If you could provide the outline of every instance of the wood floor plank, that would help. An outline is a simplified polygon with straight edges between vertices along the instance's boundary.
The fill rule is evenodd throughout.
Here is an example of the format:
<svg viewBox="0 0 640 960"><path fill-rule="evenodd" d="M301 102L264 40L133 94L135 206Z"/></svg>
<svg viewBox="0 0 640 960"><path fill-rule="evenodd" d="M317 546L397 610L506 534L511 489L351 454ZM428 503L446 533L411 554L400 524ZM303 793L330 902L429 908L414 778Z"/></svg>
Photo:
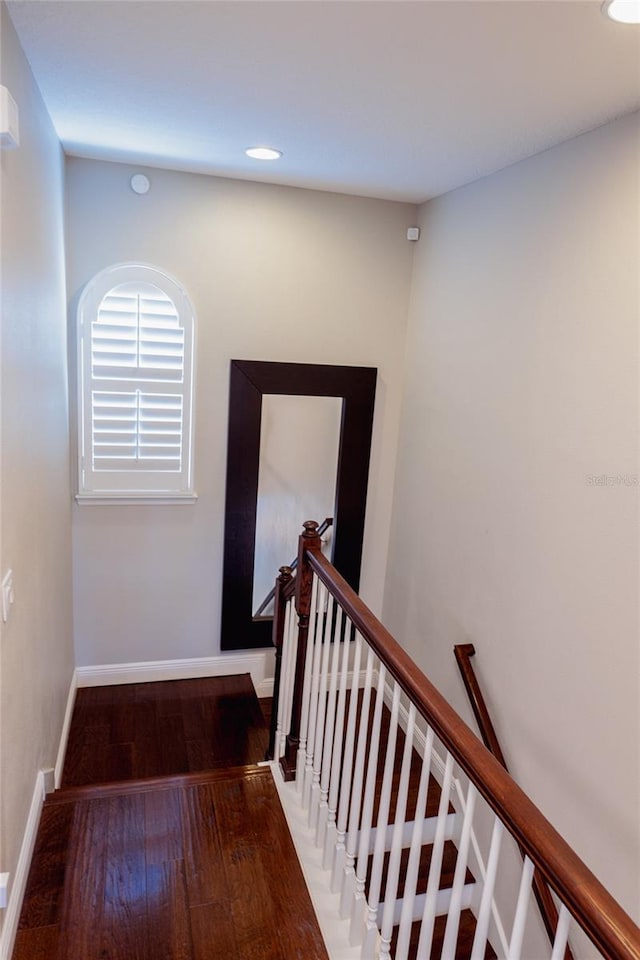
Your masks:
<svg viewBox="0 0 640 960"><path fill-rule="evenodd" d="M239 953L235 932L235 926L227 906L224 902L218 902L199 905L190 908L190 916L193 952L193 960L243 960L243 954Z"/></svg>
<svg viewBox="0 0 640 960"><path fill-rule="evenodd" d="M167 862L156 864L148 864L146 870L146 891L149 959L158 960L193 960L193 946L191 930L191 918L187 902L185 870L183 860L172 860Z"/></svg>
<svg viewBox="0 0 640 960"><path fill-rule="evenodd" d="M258 701L267 729L269 730L271 721L273 708L273 697L261 697Z"/></svg>
<svg viewBox="0 0 640 960"><path fill-rule="evenodd" d="M23 929L18 931L13 953L13 960L56 960L60 955L58 951L59 943L59 928L57 924L49 926L38 927L33 929Z"/></svg>
<svg viewBox="0 0 640 960"><path fill-rule="evenodd" d="M187 753L187 758L190 770L193 771L200 769L214 769L221 766L215 755L213 745L210 741L203 739L197 740L187 740L185 745Z"/></svg>
<svg viewBox="0 0 640 960"><path fill-rule="evenodd" d="M234 920L238 955L256 960L303 960L327 957L301 870L272 779L271 775L213 784L222 858L226 874L229 908ZM274 878L273 863L279 864L278 877Z"/></svg>
<svg viewBox="0 0 640 960"><path fill-rule="evenodd" d="M134 777L134 746L132 742L121 743L117 742L108 744L105 750L105 775L115 780L124 780Z"/></svg>
<svg viewBox="0 0 640 960"><path fill-rule="evenodd" d="M246 956L250 947L255 960L264 960L283 956L276 948L277 938L277 929L270 913L271 902L269 884L265 878L261 853L256 842L256 827L253 816L255 812L248 804L248 798L254 792L241 781L213 786L215 806L218 814L221 850L226 879L228 909L233 919L239 956ZM251 910L246 910L246 904L251 901ZM240 822L244 820L244 831Z"/></svg>
<svg viewBox="0 0 640 960"><path fill-rule="evenodd" d="M112 798L108 802L108 831L106 839L106 866L104 888L103 918L100 933L99 957L107 957L111 960L149 960L149 927L147 923L147 887L146 882L144 797L138 794Z"/></svg>
<svg viewBox="0 0 640 960"><path fill-rule="evenodd" d="M180 681L174 680L160 680L147 682L135 685L135 698L137 702L145 701L152 702L159 713L161 704L168 699L173 700L178 700L177 686Z"/></svg>
<svg viewBox="0 0 640 960"><path fill-rule="evenodd" d="M184 848L182 836L182 824L180 790L176 788L171 789L159 789L144 794L145 842L145 855L147 866L163 864L168 861L183 860Z"/></svg>
<svg viewBox="0 0 640 960"><path fill-rule="evenodd" d="M24 897L24 903L19 922L19 929L30 928L47 927L59 924L62 893L64 883L66 864L66 857L74 815L73 805L68 803L63 805L43 809Z"/></svg>
<svg viewBox="0 0 640 960"><path fill-rule="evenodd" d="M212 784L205 783L184 789L181 793L182 823L188 902L191 907L207 903L224 902L226 896L216 812L214 802L214 788Z"/></svg>
<svg viewBox="0 0 640 960"><path fill-rule="evenodd" d="M213 742L219 747L224 747L224 754L217 759L226 763L237 762L236 758L245 757L244 762L256 762L263 759L268 740L268 732L256 697L241 697L240 692L245 684L250 682L249 677L223 677L219 693L215 700L208 700L212 707L211 724L210 728Z"/></svg>
<svg viewBox="0 0 640 960"><path fill-rule="evenodd" d="M213 694L211 686L209 689L202 679L191 681L183 686L180 691L181 708L184 724L185 736L188 741L204 739L210 734L205 723L205 711L208 707L208 701Z"/></svg>
<svg viewBox="0 0 640 960"><path fill-rule="evenodd" d="M158 725L160 744L160 760L161 772L165 774L186 773L189 769L182 716L178 715L159 716Z"/></svg>
<svg viewBox="0 0 640 960"><path fill-rule="evenodd" d="M165 772L161 767L161 758L157 712L151 700L135 701L135 719L133 776L136 778L161 775Z"/></svg>
<svg viewBox="0 0 640 960"><path fill-rule="evenodd" d="M82 783L99 781L107 775L105 751L110 739L110 728L108 723L98 723L86 724L81 719L77 722L73 722L66 752L62 782L62 786L71 786Z"/></svg>
<svg viewBox="0 0 640 960"><path fill-rule="evenodd" d="M286 822L281 812L279 800L272 780L260 785L261 796L256 793L249 802L255 805L257 816L256 829L263 840L262 859L264 874L271 891L271 910L284 960L305 960L310 957L327 958L326 949L321 935L308 891ZM273 867L275 863L282 865L274 884ZM296 923L291 923L291 916L296 917Z"/></svg>
<svg viewBox="0 0 640 960"><path fill-rule="evenodd" d="M133 742L135 734L135 715L136 711L135 690L130 684L120 690L122 690L120 701L112 703L110 722L110 738L112 743L128 743Z"/></svg>
<svg viewBox="0 0 640 960"><path fill-rule="evenodd" d="M67 855L67 866L61 910L59 956L65 960L92 960L98 956L96 936L103 922L106 861L106 849L105 838L108 834L109 800L97 799L74 805L74 816Z"/></svg>

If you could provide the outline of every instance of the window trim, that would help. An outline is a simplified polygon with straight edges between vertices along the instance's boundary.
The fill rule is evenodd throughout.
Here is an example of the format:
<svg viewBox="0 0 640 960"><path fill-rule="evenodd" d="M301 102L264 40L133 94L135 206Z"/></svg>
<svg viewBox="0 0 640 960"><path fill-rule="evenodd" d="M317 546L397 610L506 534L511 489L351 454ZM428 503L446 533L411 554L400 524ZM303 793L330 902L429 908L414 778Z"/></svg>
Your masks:
<svg viewBox="0 0 640 960"><path fill-rule="evenodd" d="M191 301L183 286L167 272L153 265L140 262L113 264L96 274L86 285L80 297L76 313L77 407L77 484L76 502L83 505L136 504L194 504L198 498L194 488L193 462L196 330L196 315ZM122 482L119 486L100 485L98 474L90 468L85 472L86 457L92 458L92 423L91 396L96 382L92 375L92 326L104 297L116 287L132 282L155 285L172 300L184 331L184 373L180 388L183 401L182 435L183 455L181 471L170 475L180 480L172 488L159 482L166 475L161 471L148 471L149 486L142 485L143 471L109 471L112 482L115 474L120 473ZM146 379L133 377L120 380L123 389L144 389ZM138 485L127 483L127 479L135 477L139 476Z"/></svg>

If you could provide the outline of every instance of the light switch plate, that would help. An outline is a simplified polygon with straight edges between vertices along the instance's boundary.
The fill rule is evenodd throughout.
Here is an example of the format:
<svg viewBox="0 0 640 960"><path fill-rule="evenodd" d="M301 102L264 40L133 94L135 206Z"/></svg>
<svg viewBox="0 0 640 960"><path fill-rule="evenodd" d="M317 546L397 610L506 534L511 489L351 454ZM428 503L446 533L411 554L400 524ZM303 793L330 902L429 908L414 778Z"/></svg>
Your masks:
<svg viewBox="0 0 640 960"><path fill-rule="evenodd" d="M8 619L10 608L14 601L13 578L13 574L10 568L6 573L2 581L2 620L6 623Z"/></svg>
<svg viewBox="0 0 640 960"><path fill-rule="evenodd" d="M5 86L0 86L0 148L7 149L17 148L19 145L19 119L18 108L16 104L8 90Z"/></svg>
<svg viewBox="0 0 640 960"><path fill-rule="evenodd" d="M9 873L0 873L0 909L7 907L8 899Z"/></svg>

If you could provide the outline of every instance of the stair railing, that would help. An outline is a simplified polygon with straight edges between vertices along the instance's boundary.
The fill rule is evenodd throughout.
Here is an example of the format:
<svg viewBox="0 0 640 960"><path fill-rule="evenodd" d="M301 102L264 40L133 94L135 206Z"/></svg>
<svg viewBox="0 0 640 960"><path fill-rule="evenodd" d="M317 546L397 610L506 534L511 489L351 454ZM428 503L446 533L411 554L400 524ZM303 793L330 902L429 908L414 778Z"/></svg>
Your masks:
<svg viewBox="0 0 640 960"><path fill-rule="evenodd" d="M277 749L285 779L296 780L291 786L320 850L328 888L336 895L337 915L348 924L350 944L360 947L362 960L437 956L451 960L457 955L460 931L472 922L471 960L481 960L488 949L511 960L526 956L564 958L570 928L582 930L601 955L612 960L640 960L640 930L321 553L317 524L309 520L300 539L294 602L287 599L288 623L283 628L281 695L287 698ZM560 907L550 954L530 908L534 867L543 875ZM519 866L502 838L509 834L525 853ZM457 852L448 885L441 884L453 841ZM505 891L518 890L514 902L503 907Z"/></svg>
<svg viewBox="0 0 640 960"><path fill-rule="evenodd" d="M487 748L508 773L508 767L480 686L471 661L476 651L472 643L454 645L454 654L483 742ZM536 868L533 875L532 885L534 894L548 937L553 945L558 923L558 912L549 888L540 872ZM573 960L573 954L568 944L564 954L564 960ZM520 853L525 856L523 849Z"/></svg>

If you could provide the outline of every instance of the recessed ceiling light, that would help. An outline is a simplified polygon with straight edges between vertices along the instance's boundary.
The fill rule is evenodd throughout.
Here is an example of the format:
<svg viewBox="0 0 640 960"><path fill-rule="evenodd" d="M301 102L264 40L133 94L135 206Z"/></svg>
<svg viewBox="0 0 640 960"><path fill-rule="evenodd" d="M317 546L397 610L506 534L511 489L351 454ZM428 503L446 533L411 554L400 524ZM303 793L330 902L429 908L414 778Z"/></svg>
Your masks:
<svg viewBox="0 0 640 960"><path fill-rule="evenodd" d="M245 154L253 159L264 160L274 160L282 157L282 152L276 149L262 146L247 148Z"/></svg>
<svg viewBox="0 0 640 960"><path fill-rule="evenodd" d="M640 24L640 0L605 0L602 6L602 10L607 14L609 18L620 23L635 24Z"/></svg>

